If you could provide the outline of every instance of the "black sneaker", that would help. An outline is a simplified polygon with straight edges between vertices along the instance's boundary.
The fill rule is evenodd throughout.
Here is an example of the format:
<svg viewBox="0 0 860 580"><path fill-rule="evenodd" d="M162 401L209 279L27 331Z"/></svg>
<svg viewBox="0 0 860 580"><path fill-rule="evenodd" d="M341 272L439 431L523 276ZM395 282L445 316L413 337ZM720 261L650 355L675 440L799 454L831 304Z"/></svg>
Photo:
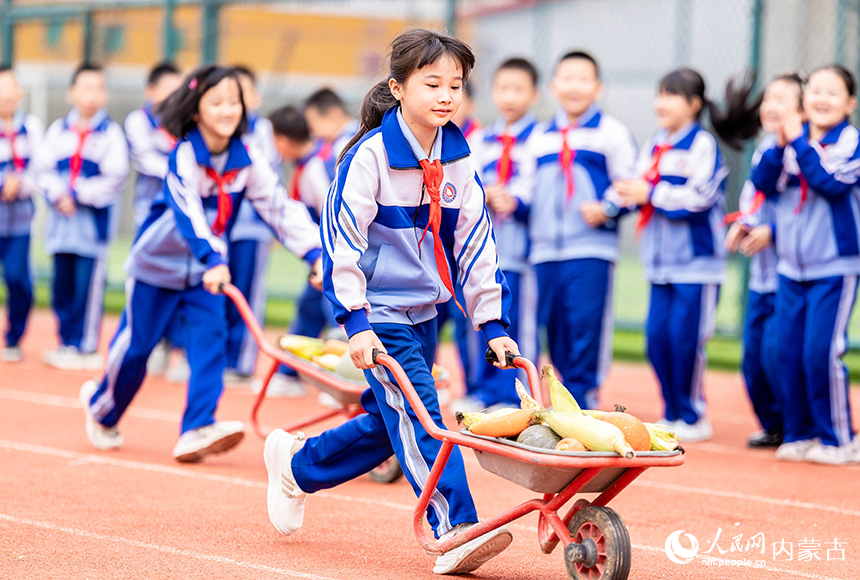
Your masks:
<svg viewBox="0 0 860 580"><path fill-rule="evenodd" d="M773 428L772 429L757 431L750 436L747 443L748 447L755 448L775 448L780 446L783 441L783 433L781 429Z"/></svg>

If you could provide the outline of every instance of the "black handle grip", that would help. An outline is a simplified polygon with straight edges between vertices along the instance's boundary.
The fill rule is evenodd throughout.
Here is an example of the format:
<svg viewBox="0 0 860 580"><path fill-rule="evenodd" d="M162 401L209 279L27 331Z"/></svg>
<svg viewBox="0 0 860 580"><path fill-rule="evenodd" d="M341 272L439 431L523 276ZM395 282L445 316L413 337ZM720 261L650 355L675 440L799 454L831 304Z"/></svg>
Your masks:
<svg viewBox="0 0 860 580"><path fill-rule="evenodd" d="M223 282L221 283L220 283L218 287L218 291L221 293L223 293L224 289L226 286L227 285Z"/></svg>
<svg viewBox="0 0 860 580"><path fill-rule="evenodd" d="M377 348L373 348L372 353L372 360L374 364L377 364L377 359L378 355L382 354L383 352Z"/></svg>
<svg viewBox="0 0 860 580"><path fill-rule="evenodd" d="M485 358L487 362L491 365L499 361L499 360L496 354L492 349L488 348L485 354ZM519 356L506 350L505 356L506 360L506 366L514 366L514 362L515 358Z"/></svg>

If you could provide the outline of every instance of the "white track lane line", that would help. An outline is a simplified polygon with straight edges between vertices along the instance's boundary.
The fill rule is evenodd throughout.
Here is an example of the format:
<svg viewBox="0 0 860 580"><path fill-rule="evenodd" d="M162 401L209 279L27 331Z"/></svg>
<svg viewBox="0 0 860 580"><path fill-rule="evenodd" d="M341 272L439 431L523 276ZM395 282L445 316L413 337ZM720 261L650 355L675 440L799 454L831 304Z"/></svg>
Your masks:
<svg viewBox="0 0 860 580"><path fill-rule="evenodd" d="M0 399L29 403L39 405L67 408L82 409L78 397L67 397L14 389L0 388ZM129 415L146 419L176 423L182 420L179 413L143 408L132 406L125 413Z"/></svg>
<svg viewBox="0 0 860 580"><path fill-rule="evenodd" d="M118 536L103 535L85 530L57 525L49 522L37 521L0 513L0 521L4 521L14 525L32 527L54 532L58 532L82 538L119 544L186 558L190 558L213 563L230 565L251 570L310 580L335 580L334 578L312 574L250 562L163 545L149 543Z"/></svg>

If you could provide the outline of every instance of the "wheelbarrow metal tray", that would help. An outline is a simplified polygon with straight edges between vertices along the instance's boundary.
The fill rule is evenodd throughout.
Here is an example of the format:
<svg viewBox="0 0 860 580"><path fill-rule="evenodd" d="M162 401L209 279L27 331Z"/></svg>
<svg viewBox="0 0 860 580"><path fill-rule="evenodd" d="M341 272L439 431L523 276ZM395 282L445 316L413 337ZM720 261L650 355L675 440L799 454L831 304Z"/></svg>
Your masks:
<svg viewBox="0 0 860 580"><path fill-rule="evenodd" d="M480 466L488 471L533 491L541 493L557 493L562 490L584 471L585 467L581 468L555 467L551 465L530 463L500 454L473 449ZM618 459L620 466L605 467L581 489L579 493L601 493L611 485L628 469L654 465L653 459L680 455L681 451L659 451L637 452L635 458L628 460L613 452L578 452L549 450L523 445L507 439L488 437L471 434L466 430L461 430L464 434L543 455L570 458L596 458L601 457Z"/></svg>

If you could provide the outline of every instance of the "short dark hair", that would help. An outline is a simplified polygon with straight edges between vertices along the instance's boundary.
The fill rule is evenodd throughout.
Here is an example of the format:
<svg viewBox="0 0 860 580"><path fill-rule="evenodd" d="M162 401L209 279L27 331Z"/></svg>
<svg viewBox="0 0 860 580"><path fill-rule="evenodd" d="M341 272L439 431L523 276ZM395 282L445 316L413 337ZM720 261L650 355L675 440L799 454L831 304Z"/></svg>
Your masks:
<svg viewBox="0 0 860 580"><path fill-rule="evenodd" d="M154 66L150 71L147 80L147 86L155 86L163 77L170 75L179 75L180 72L177 66L171 62L163 62Z"/></svg>
<svg viewBox="0 0 860 580"><path fill-rule="evenodd" d="M98 64L90 62L82 62L74 71L72 76L70 85L73 86L77 80L80 75L86 72L93 72L103 74L104 70L102 66Z"/></svg>
<svg viewBox="0 0 860 580"><path fill-rule="evenodd" d="M311 141L311 136L307 122L301 111L297 107L290 105L286 105L274 110L270 114L268 118L272 124L273 130L276 135L281 135L297 143L306 143Z"/></svg>
<svg viewBox="0 0 860 580"><path fill-rule="evenodd" d="M524 72L529 75L534 86L537 86L539 79L539 74L537 68L527 59L520 57L513 57L506 60L499 65L496 70L496 74L503 70L516 70Z"/></svg>
<svg viewBox="0 0 860 580"><path fill-rule="evenodd" d="M310 108L314 108L322 114L327 114L332 108L337 108L347 113L346 104L338 94L330 88L326 87L318 90L311 94L305 101L304 105L305 109Z"/></svg>
<svg viewBox="0 0 860 580"><path fill-rule="evenodd" d="M238 137L247 132L248 125L246 111L237 72L232 68L214 65L207 65L197 69L185 78L182 85L161 104L157 108L157 112L163 115L162 120L163 127L171 134L180 139L186 136L198 123L194 119L199 109L199 103L203 95L226 78L233 78L237 83L243 111L241 120L233 136Z"/></svg>
<svg viewBox="0 0 860 580"><path fill-rule="evenodd" d="M251 68L243 64L233 65L233 68L239 76L245 76L251 80L252 84L256 84L257 78L255 72Z"/></svg>
<svg viewBox="0 0 860 580"><path fill-rule="evenodd" d="M556 66L567 60L577 59L589 61L595 69L595 76L600 80L600 69L598 64L596 58L586 51L580 50L574 50L563 55L559 60Z"/></svg>

